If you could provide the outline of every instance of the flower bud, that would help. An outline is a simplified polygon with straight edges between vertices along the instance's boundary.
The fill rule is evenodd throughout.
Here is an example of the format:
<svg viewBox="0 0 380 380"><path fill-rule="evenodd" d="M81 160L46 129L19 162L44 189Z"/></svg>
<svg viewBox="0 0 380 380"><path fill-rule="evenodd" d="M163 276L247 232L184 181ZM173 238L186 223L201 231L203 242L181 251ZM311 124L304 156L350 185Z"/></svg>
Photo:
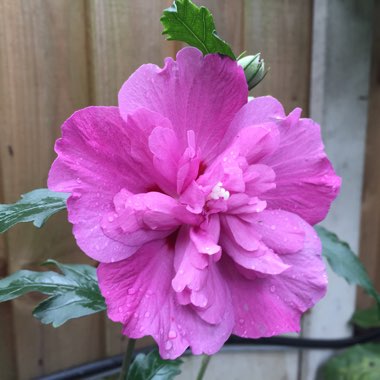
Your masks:
<svg viewBox="0 0 380 380"><path fill-rule="evenodd" d="M238 60L238 63L244 70L245 75L249 90L255 87L265 77L266 73L264 61L260 56L260 53L244 57Z"/></svg>

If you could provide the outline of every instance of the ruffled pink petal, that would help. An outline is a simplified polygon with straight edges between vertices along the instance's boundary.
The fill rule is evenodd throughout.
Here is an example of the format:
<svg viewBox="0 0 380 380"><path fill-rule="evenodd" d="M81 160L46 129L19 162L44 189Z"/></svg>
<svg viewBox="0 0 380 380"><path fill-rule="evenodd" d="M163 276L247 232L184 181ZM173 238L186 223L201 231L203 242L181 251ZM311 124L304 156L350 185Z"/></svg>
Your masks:
<svg viewBox="0 0 380 380"><path fill-rule="evenodd" d="M188 131L188 145L183 152L179 147L179 141L173 129L158 127L154 129L149 137L149 145L150 149L153 154L153 164L157 172L158 181L161 187L166 193L175 195L180 194L188 187L191 182L195 180L198 174L200 161L200 153L197 149L193 130Z"/></svg>
<svg viewBox="0 0 380 380"><path fill-rule="evenodd" d="M228 287L220 274L216 263L220 258L220 248L217 244L220 229L219 224L219 217L213 214L210 221L207 225L203 224L203 228L192 228L182 227L179 233L175 249L175 253L174 266L176 274L172 282L173 289L177 292L177 296L178 302L184 305L193 305L195 310L202 319L209 323L214 324L221 323L227 307L226 300L230 299Z"/></svg>
<svg viewBox="0 0 380 380"><path fill-rule="evenodd" d="M327 285L327 278L323 261L321 257L321 242L312 227L298 218L300 223L303 227L305 235L305 241L303 249L296 253L281 256L283 262L291 267L279 275L260 277L251 280L242 275L227 256L222 257L223 274L229 285L232 295L236 322L233 333L243 337L257 338L291 332L298 332L300 328L300 318L303 313L314 305L325 294Z"/></svg>
<svg viewBox="0 0 380 380"><path fill-rule="evenodd" d="M147 187L155 185L146 175L147 171L153 166L137 167L138 163L128 151L130 141L126 131L126 125L119 115L118 107L89 107L74 113L62 126L62 138L57 140L55 147L58 157L54 162L50 171L48 181L49 188L56 191L69 192L84 188L88 189L96 186L97 190L111 193L113 189L127 188L131 191L145 191Z"/></svg>
<svg viewBox="0 0 380 380"><path fill-rule="evenodd" d="M232 120L241 107L247 103L248 91L243 71L234 60L215 54L211 54L204 57L200 51L190 46L179 51L175 61L170 58L166 59L164 69L152 64L141 66L124 84L119 93L119 105L122 117L127 118L130 113L139 108L145 108L161 114L170 120L177 135L182 148L187 146L187 131L193 130L195 134L195 139L201 150L202 160L207 163L221 151L220 142L227 131Z"/></svg>
<svg viewBox="0 0 380 380"><path fill-rule="evenodd" d="M48 187L52 190L73 193L68 202L69 221L74 224L73 232L79 246L87 255L99 261L109 262L123 259L132 254L132 250L104 235L100 225L104 215L113 210L113 197L122 188L126 187L132 191L144 191L148 188L154 186L147 166L140 167L128 150L130 146L130 141L126 133L126 123L120 118L117 107L89 107L73 114L62 126L62 138L57 141L55 148L58 155L50 170L48 180Z"/></svg>
<svg viewBox="0 0 380 380"><path fill-rule="evenodd" d="M239 155L245 158L248 164L256 163L276 150L279 144L279 132L276 124L272 122L273 123L265 123L253 126L243 128L239 130L234 142L232 145L232 151L235 147L239 151Z"/></svg>
<svg viewBox="0 0 380 380"><path fill-rule="evenodd" d="M286 116L283 107L280 102L271 96L264 96L262 97L258 97L253 99L243 106L236 114L232 121L229 129L220 145L224 147L230 144L234 137L238 134L241 129L267 123L272 123Z"/></svg>
<svg viewBox="0 0 380 380"><path fill-rule="evenodd" d="M124 323L123 333L132 338L139 338L150 335L155 339L159 347L160 355L165 359L174 359L181 355L189 346L194 354L213 354L219 350L230 335L234 322L233 313L230 300L226 298L225 309L221 322L217 324L210 324L204 321L195 311L192 307L179 305L170 281L174 277L173 258L174 253L165 242L156 241L145 246L128 259L116 263L102 264L98 267L98 276L100 289L106 300L108 316L112 321Z"/></svg>
<svg viewBox="0 0 380 380"><path fill-rule="evenodd" d="M246 214L241 216L242 219L250 223L253 227L256 233L259 234L261 241L268 247L272 249L279 254L289 254L298 252L303 248L305 239L304 222L296 214L281 210L266 210L262 212L254 214Z"/></svg>
<svg viewBox="0 0 380 380"><path fill-rule="evenodd" d="M252 197L246 194L242 193L232 194L227 202L228 210L228 214L238 215L255 213L263 211L266 207L266 202L261 200L257 197Z"/></svg>
<svg viewBox="0 0 380 380"><path fill-rule="evenodd" d="M114 197L114 210L106 214L102 219L101 226L105 235L128 246L134 247L138 247L150 241L163 238L170 235L182 224L198 225L202 221L202 217L187 211L185 206L180 204L173 198L162 193L155 192L151 192L139 194L133 194L123 189Z"/></svg>
<svg viewBox="0 0 380 380"><path fill-rule="evenodd" d="M319 125L310 119L299 119L300 110L296 109L287 117L277 123L281 134L279 148L271 155L264 158L261 162L272 167L276 175L276 188L266 193L264 198L268 203L268 208L285 210L296 213L309 223L313 225L324 219L330 207L331 202L335 199L339 191L341 180L335 173L332 166L325 153Z"/></svg>
<svg viewBox="0 0 380 380"><path fill-rule="evenodd" d="M261 240L261 236L257 234L253 224L246 223L239 218L234 216L224 216L221 218L223 227L220 242L223 249L223 253L231 257L234 262L247 269L264 274L270 274L277 275L290 268L275 252L264 244Z"/></svg>
<svg viewBox="0 0 380 380"><path fill-rule="evenodd" d="M251 197L260 195L268 191L276 188L276 184L275 179L276 178L275 173L273 169L266 165L258 164L251 165L244 171L245 191Z"/></svg>

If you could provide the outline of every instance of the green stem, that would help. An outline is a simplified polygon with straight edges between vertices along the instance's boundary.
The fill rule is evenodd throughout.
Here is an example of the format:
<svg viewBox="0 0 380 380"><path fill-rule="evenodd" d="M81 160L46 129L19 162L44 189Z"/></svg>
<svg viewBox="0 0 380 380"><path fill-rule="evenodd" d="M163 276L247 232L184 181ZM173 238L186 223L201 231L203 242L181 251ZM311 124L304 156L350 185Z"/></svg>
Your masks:
<svg viewBox="0 0 380 380"><path fill-rule="evenodd" d="M209 363L212 356L204 355L203 356L200 369L196 380L202 380L203 378Z"/></svg>
<svg viewBox="0 0 380 380"><path fill-rule="evenodd" d="M132 359L134 349L136 341L135 339L129 339L126 351L123 359L122 368L120 373L119 380L126 380L128 379L128 375L129 369Z"/></svg>

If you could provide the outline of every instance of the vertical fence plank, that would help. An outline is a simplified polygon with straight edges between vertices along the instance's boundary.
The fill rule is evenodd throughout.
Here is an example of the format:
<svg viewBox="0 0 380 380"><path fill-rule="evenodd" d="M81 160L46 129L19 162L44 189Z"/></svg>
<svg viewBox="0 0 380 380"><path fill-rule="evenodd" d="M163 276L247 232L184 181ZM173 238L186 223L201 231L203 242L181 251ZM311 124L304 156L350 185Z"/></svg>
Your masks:
<svg viewBox="0 0 380 380"><path fill-rule="evenodd" d="M16 378L15 358L15 354L13 338L13 326L11 304L9 303L1 303L0 306L0 360L1 376L6 380ZM0 236L0 280L7 275L7 268L6 241L4 236ZM1 191L2 186L1 175L0 177L0 202L3 202Z"/></svg>
<svg viewBox="0 0 380 380"><path fill-rule="evenodd" d="M284 105L288 112L296 107L302 107L304 116L308 114L311 43L311 26L312 0L288 0L284 1L270 0L246 0L245 17L245 38L244 49L250 53L261 52L264 59L270 70L265 79L253 91L253 96L265 95L269 94L279 99Z"/></svg>
<svg viewBox="0 0 380 380"><path fill-rule="evenodd" d="M90 18L89 25L92 54L91 58L92 80L92 97L95 104L108 105L116 105L118 91L125 80L143 63L155 63L162 66L164 57L173 54L174 50L170 48L170 44L165 43L165 38L161 35L162 29L160 21L162 10L171 4L171 1L165 0L150 2L135 0L111 0L106 2L101 0L89 0L87 4Z"/></svg>
<svg viewBox="0 0 380 380"><path fill-rule="evenodd" d="M92 91L91 96L93 104L102 105L116 105L118 91L123 83L141 64L150 62L162 66L164 57L174 54L175 44L166 43L164 38L161 34L162 28L160 21L161 11L172 3L168 0L161 0L153 2L139 1L111 0L106 2L101 0L91 0L87 2L89 23L91 54L91 85ZM121 333L121 325L106 320L106 354L111 355L120 353L125 345L125 340Z"/></svg>
<svg viewBox="0 0 380 380"><path fill-rule="evenodd" d="M227 42L231 45L232 49L237 57L244 49L244 0L236 0L232 1L226 0L204 0L197 3L203 5L209 9L212 13L215 21L217 33Z"/></svg>
<svg viewBox="0 0 380 380"><path fill-rule="evenodd" d="M373 1L362 2L355 0L315 0L314 17L311 104L311 117L321 124L326 150L337 172L343 179L340 195L334 203L326 220L322 223L349 243L354 251L358 251L359 240L361 195L366 134L370 52L372 32ZM342 338L352 333L348 323L355 306L355 289L330 271L328 292L325 298L318 304L304 321L304 335L311 337ZM302 356L301 380L313 380L318 367L332 352L305 351Z"/></svg>
<svg viewBox="0 0 380 380"><path fill-rule="evenodd" d="M366 147L364 186L363 187L360 251L361 260L363 261L377 289L380 289L380 250L380 178L379 163L380 131L379 127L380 113L380 23L376 22L374 25L372 60L370 83L368 123ZM361 309L369 306L374 302L364 292L360 291L358 299L358 305ZM373 16L373 20L380 20L380 2L376 1Z"/></svg>
<svg viewBox="0 0 380 380"><path fill-rule="evenodd" d="M0 160L2 167L4 201L8 203L16 200L20 194L38 187L45 187L48 170L55 155L53 151L54 142L60 133L59 126L74 110L87 105L89 101L86 66L85 9L83 0L5 0L0 3L0 119L1 139ZM35 295L28 295L13 303L14 315L14 335L17 354L18 379L26 379L79 363L92 360L102 355L99 332L101 318L97 316L70 323L58 329L42 325L33 319L31 312L37 299ZM32 225L19 225L7 233L9 272L13 272L21 268L30 268L50 257L65 261L73 261L84 257L76 247L64 214L52 218L44 229L36 230Z"/></svg>

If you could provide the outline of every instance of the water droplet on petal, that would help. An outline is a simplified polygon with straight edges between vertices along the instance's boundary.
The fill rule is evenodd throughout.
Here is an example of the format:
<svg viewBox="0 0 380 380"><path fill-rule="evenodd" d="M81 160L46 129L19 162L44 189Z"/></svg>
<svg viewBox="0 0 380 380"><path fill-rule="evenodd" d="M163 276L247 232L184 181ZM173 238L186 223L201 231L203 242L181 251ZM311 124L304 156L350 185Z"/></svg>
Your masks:
<svg viewBox="0 0 380 380"><path fill-rule="evenodd" d="M276 228L276 226L275 225L271 225L270 229L271 228L273 230L277 229Z"/></svg>
<svg viewBox="0 0 380 380"><path fill-rule="evenodd" d="M270 288L270 292L274 293L275 291L276 290L274 285L273 284Z"/></svg>
<svg viewBox="0 0 380 380"><path fill-rule="evenodd" d="M109 222L113 222L114 220L114 218L111 214L109 217L108 215L108 220Z"/></svg>
<svg viewBox="0 0 380 380"><path fill-rule="evenodd" d="M177 337L177 333L173 330L170 330L168 334L169 339L175 339Z"/></svg>
<svg viewBox="0 0 380 380"><path fill-rule="evenodd" d="M146 318L149 318L150 317L150 313L148 312L146 312L145 315Z"/></svg>
<svg viewBox="0 0 380 380"><path fill-rule="evenodd" d="M136 293L136 289L133 288L129 288L127 292L129 295L132 295Z"/></svg>
<svg viewBox="0 0 380 380"><path fill-rule="evenodd" d="M173 345L171 341L167 341L165 344L165 349L169 351L172 347Z"/></svg>
<svg viewBox="0 0 380 380"><path fill-rule="evenodd" d="M244 319L239 319L239 323L242 324L244 324L245 320L244 322Z"/></svg>
<svg viewBox="0 0 380 380"><path fill-rule="evenodd" d="M82 182L80 178L77 178L76 181L79 185L81 182Z"/></svg>

